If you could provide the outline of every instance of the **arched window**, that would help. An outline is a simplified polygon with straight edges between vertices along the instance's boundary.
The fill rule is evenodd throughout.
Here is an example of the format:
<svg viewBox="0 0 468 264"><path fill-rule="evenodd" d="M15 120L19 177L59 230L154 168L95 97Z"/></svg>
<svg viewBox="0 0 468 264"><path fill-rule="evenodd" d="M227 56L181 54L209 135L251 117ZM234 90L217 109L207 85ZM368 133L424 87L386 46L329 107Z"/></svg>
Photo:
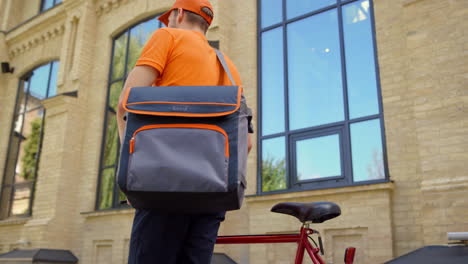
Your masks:
<svg viewBox="0 0 468 264"><path fill-rule="evenodd" d="M163 26L155 17L154 17L129 28L114 38L113 43L111 64L109 76L107 100L105 111L105 122L101 156L98 187L96 208L97 210L119 207L119 201L126 198L119 190L115 182L115 177L117 166L120 143L118 138L118 134L116 116L116 110L120 94L126 78L128 74L134 66L140 54L142 49L154 31Z"/></svg>
<svg viewBox="0 0 468 264"><path fill-rule="evenodd" d="M22 77L20 81L15 109L14 121L10 138L6 164L1 188L0 211L0 219L12 216L30 215L32 206L35 183L37 179L43 134L45 110L41 103L43 99L56 95L56 84L57 72L59 65L59 61L54 61L43 65L35 69Z"/></svg>

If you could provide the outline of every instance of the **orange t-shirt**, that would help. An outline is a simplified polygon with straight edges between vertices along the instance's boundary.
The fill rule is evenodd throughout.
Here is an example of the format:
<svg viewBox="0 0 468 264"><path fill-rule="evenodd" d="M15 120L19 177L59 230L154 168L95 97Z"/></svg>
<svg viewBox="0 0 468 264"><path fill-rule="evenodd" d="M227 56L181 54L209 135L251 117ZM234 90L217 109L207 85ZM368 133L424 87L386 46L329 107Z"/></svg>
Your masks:
<svg viewBox="0 0 468 264"><path fill-rule="evenodd" d="M143 49L140 58L136 61L136 66L151 66L159 72L159 76L153 86L191 86L214 85L237 85L241 86L241 82L239 74L235 66L229 58L225 55L225 59L236 84L231 84L227 76L218 60L215 52L203 34L195 31L171 28L162 28L155 31L152 36ZM224 73L221 77L219 73Z"/></svg>

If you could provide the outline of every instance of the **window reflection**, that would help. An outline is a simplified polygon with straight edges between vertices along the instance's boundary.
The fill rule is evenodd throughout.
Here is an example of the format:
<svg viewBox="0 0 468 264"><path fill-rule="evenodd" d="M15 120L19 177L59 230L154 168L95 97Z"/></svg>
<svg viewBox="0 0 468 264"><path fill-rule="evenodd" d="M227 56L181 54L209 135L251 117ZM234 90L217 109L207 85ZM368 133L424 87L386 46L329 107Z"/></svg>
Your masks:
<svg viewBox="0 0 468 264"><path fill-rule="evenodd" d="M115 203L113 196L121 200L125 198L115 185L114 180L115 176L120 145L117 126L116 113L118 103L121 91L125 82L125 79L129 72L134 66L144 46L155 30L162 26L160 22L153 18L128 29L115 39L113 45L113 52L111 70L111 79L109 83L108 103L105 108L106 114L105 125L105 129L103 137L104 145L102 151L102 159L100 173L99 195L97 205L97 209L106 209L120 206Z"/></svg>
<svg viewBox="0 0 468 264"><path fill-rule="evenodd" d="M331 10L288 25L288 63L289 85L289 120L291 129L297 129L331 123L344 120L343 91L341 73L341 58L336 10Z"/></svg>
<svg viewBox="0 0 468 264"><path fill-rule="evenodd" d="M25 112L26 108L26 95L29 84L29 82L22 80L20 80L20 86L23 88L19 89L18 90L18 100L15 109L15 113L19 114Z"/></svg>
<svg viewBox="0 0 468 264"><path fill-rule="evenodd" d="M42 66L38 68L34 71L32 76L30 80L31 84L29 91L30 96L29 100L34 101L38 101L44 99L47 95L49 76L51 68L51 64L50 63Z"/></svg>
<svg viewBox="0 0 468 264"><path fill-rule="evenodd" d="M271 153L286 157L285 161L291 162L291 171L284 171L284 186L299 190L335 186L343 186L354 181L384 179L382 145L380 126L382 115L379 105L375 51L373 33L371 0L346 1L342 0L258 0L261 6L260 47L261 108L261 132L260 143L262 151L262 167L269 168L274 166L265 163ZM262 191L281 189L269 186L270 182L266 178L267 173L262 169ZM371 122L356 123L356 119L375 115L379 117ZM328 131L333 135L317 137L318 131ZM285 186L289 182L302 181L301 183ZM286 135L285 139L281 137L271 139L271 136ZM285 149L293 150L291 154L284 153ZM292 175L297 179L291 179L286 175ZM343 96L347 92L347 103ZM342 76L347 76L344 84ZM285 77L288 85L283 85ZM339 32L341 26L343 34Z"/></svg>
<svg viewBox="0 0 468 264"><path fill-rule="evenodd" d="M10 146L7 159L2 196L0 198L0 218L4 218L12 215L22 215L31 213L30 205L35 182L38 172L41 141L43 133L45 110L40 101L56 94L56 79L59 63L55 61L41 66L24 76L25 80L20 81L18 100L15 109L15 115L12 134L9 142Z"/></svg>
<svg viewBox="0 0 468 264"><path fill-rule="evenodd" d="M118 152L119 148L119 142L117 125L117 121L114 113L109 113L108 117L108 121L106 137L106 142L104 148L104 165L105 167L115 165Z"/></svg>
<svg viewBox="0 0 468 264"><path fill-rule="evenodd" d="M113 83L110 88L109 101L109 105L112 109L115 113L116 112L118 103L119 101L120 94L123 87L124 82L123 81L120 81Z"/></svg>
<svg viewBox="0 0 468 264"><path fill-rule="evenodd" d="M100 190L100 196L99 209L107 209L112 207L113 201L114 179L115 173L115 169L113 168L109 168L111 169L105 169L102 173L101 177Z"/></svg>
<svg viewBox="0 0 468 264"><path fill-rule="evenodd" d="M159 28L161 23L155 19L150 20L142 23L135 27L130 30L130 40L128 53L127 74L133 68L138 58L139 57L144 46L151 36L153 32L156 28Z"/></svg>
<svg viewBox="0 0 468 264"><path fill-rule="evenodd" d="M296 161L297 179L300 181L317 179L327 177L341 176L341 165L340 142L339 135L333 135L320 137L296 141Z"/></svg>
<svg viewBox="0 0 468 264"><path fill-rule="evenodd" d="M17 162L16 171L17 177L15 182L20 182L28 180L33 180L37 174L35 172L38 159L37 158L41 136L43 117L43 109L39 109L34 111L29 112L25 115L24 126L22 130L19 157L19 162Z"/></svg>
<svg viewBox="0 0 468 264"><path fill-rule="evenodd" d="M288 19L314 11L336 3L338 1L334 0L288 0L286 1L287 5L287 17Z"/></svg>
<svg viewBox="0 0 468 264"><path fill-rule="evenodd" d="M124 78L125 60L126 53L127 47L128 32L126 32L123 34L118 38L114 41L114 52L113 56L112 73L112 80L121 79L119 78Z"/></svg>
<svg viewBox="0 0 468 264"><path fill-rule="evenodd" d="M25 182L27 183L16 184L14 187L14 191L11 211L11 215L22 215L29 214L30 208L30 200L32 192L32 182Z"/></svg>
<svg viewBox="0 0 468 264"><path fill-rule="evenodd" d="M262 34L262 63L263 67L262 72L262 102L262 134L266 135L283 132L285 128L284 89L284 71L283 48L283 40L282 28L278 28Z"/></svg>
<svg viewBox="0 0 468 264"><path fill-rule="evenodd" d="M51 65L51 75L50 79L49 88L48 92L47 97L51 97L56 95L57 93L57 78L59 63L58 61L54 61Z"/></svg>
<svg viewBox="0 0 468 264"><path fill-rule="evenodd" d="M385 179L384 168L380 122L379 118L374 120L356 123L351 125L351 143L352 149L353 171L354 181L361 181L381 179Z"/></svg>
<svg viewBox="0 0 468 264"><path fill-rule="evenodd" d="M54 4L54 0L42 0L42 4L41 11L44 11L51 8L51 6L52 8Z"/></svg>
<svg viewBox="0 0 468 264"><path fill-rule="evenodd" d="M262 147L262 189L264 192L285 189L286 187L286 165L285 142L285 138L283 137L276 138L263 140Z"/></svg>
<svg viewBox="0 0 468 264"><path fill-rule="evenodd" d="M369 4L369 0L362 0L343 6L344 36L345 49L349 108L350 118L357 118L379 113L376 76L373 43Z"/></svg>
<svg viewBox="0 0 468 264"><path fill-rule="evenodd" d="M273 25L282 21L282 0L261 0L261 26L264 28Z"/></svg>

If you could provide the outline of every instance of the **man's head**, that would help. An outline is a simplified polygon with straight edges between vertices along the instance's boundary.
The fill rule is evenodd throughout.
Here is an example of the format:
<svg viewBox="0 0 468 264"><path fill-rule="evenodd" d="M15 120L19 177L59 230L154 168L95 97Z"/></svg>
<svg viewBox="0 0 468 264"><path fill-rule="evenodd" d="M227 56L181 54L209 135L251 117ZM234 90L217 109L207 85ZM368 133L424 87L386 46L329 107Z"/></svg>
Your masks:
<svg viewBox="0 0 468 264"><path fill-rule="evenodd" d="M167 26L173 28L196 27L200 29L204 32L206 32L212 21L213 17L213 8L208 0L176 0L176 1L170 10L157 18Z"/></svg>

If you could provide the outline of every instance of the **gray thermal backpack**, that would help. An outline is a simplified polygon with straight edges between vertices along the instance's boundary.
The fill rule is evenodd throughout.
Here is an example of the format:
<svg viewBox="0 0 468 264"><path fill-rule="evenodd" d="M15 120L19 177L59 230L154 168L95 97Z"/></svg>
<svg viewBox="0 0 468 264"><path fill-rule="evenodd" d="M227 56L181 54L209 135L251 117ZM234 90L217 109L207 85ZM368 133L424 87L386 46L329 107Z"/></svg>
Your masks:
<svg viewBox="0 0 468 264"><path fill-rule="evenodd" d="M251 113L246 104L241 87L236 85L221 53L216 49L217 57L233 85L229 86L171 86L135 87L127 90L123 104L127 112L124 142L121 147L117 181L119 186L133 207L141 209L155 208L170 212L197 213L214 212L240 209L246 186L247 140L249 122Z"/></svg>

